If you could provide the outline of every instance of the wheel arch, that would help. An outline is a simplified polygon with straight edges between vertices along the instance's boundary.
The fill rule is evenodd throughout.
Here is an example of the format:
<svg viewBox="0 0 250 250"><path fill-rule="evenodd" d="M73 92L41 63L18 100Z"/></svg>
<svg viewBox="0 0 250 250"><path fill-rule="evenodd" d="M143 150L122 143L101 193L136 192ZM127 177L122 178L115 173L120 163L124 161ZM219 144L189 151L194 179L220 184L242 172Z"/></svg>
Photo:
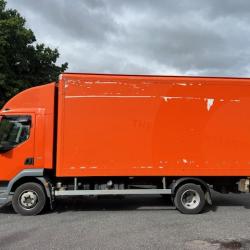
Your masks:
<svg viewBox="0 0 250 250"><path fill-rule="evenodd" d="M21 185L29 182L33 182L39 184L45 189L44 184L38 177L26 176L27 177L22 177L16 180L11 187L10 192L10 193L14 193L17 188Z"/></svg>

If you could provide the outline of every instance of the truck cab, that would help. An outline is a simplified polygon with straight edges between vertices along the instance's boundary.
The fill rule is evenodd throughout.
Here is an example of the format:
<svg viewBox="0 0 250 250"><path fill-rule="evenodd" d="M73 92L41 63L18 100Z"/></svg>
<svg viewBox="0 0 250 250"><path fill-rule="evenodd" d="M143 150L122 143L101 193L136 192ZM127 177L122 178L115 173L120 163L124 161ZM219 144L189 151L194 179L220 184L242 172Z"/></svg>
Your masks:
<svg viewBox="0 0 250 250"><path fill-rule="evenodd" d="M54 112L55 90L56 86L54 82L46 85L35 87L24 91L20 93L7 102L0 112L0 164L1 168L0 173L0 205L6 203L12 197L8 194L13 194L16 188L20 184L26 182L28 178L35 177L42 177L45 169L52 169L53 161L53 142L54 138L53 134L54 124Z"/></svg>

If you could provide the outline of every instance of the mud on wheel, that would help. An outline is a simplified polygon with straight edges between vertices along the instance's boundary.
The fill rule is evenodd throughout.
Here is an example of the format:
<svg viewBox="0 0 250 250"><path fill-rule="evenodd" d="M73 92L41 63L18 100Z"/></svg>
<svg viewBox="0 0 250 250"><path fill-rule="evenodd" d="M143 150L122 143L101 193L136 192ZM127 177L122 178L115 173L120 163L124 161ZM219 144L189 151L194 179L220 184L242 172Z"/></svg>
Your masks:
<svg viewBox="0 0 250 250"><path fill-rule="evenodd" d="M23 184L16 189L13 196L12 203L14 209L16 213L18 213L22 215L36 215L40 213L44 208L46 203L46 197L44 189L40 184L31 182Z"/></svg>
<svg viewBox="0 0 250 250"><path fill-rule="evenodd" d="M198 185L192 183L188 183L181 186L179 187L175 194L174 199L174 203L177 209L181 212L185 214L197 214L201 212L203 210L206 203L205 200L205 195L201 187Z"/></svg>

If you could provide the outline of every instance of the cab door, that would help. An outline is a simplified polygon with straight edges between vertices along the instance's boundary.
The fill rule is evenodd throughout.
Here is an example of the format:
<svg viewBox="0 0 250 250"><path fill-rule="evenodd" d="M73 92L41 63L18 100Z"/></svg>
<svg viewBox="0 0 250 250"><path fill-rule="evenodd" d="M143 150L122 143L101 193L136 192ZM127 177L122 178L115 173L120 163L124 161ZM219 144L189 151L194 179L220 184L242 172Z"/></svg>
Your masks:
<svg viewBox="0 0 250 250"><path fill-rule="evenodd" d="M35 127L35 114L7 114L0 116L0 181L9 181L24 169L31 168L35 167L34 155Z"/></svg>

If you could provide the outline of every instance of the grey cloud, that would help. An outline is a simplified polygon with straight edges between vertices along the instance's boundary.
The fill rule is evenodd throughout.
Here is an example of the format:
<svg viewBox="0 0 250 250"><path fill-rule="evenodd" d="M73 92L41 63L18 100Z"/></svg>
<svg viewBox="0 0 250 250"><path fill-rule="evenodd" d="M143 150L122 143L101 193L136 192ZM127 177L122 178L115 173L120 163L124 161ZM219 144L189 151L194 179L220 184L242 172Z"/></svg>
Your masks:
<svg viewBox="0 0 250 250"><path fill-rule="evenodd" d="M231 76L249 76L250 32L249 21L250 2L243 0L212 0L208 1L202 0L183 0L179 1L163 0L125 0L84 0L69 1L65 0L44 1L22 0L8 0L8 6L15 8L27 18L27 23L34 31L39 41L59 48L61 55L60 61L69 61L70 71L152 74L193 74Z"/></svg>
<svg viewBox="0 0 250 250"><path fill-rule="evenodd" d="M52 1L48 0L38 1L28 0L19 1L17 8L28 12L27 15L34 14L40 18L41 22L32 24L39 29L49 32L53 32L55 35L59 36L58 39L61 37L72 39L83 39L92 43L101 40L105 40L109 33L115 32L115 23L111 16L107 12L105 5L101 4L97 5L97 1L86 1L86 2L79 0L70 1L62 0L56 0Z"/></svg>
<svg viewBox="0 0 250 250"><path fill-rule="evenodd" d="M233 1L235 0L220 1L212 0L210 5L208 7L208 12L211 17L227 17L239 19L244 20L244 19L247 20L249 19L250 7L250 3L249 1L241 0Z"/></svg>

